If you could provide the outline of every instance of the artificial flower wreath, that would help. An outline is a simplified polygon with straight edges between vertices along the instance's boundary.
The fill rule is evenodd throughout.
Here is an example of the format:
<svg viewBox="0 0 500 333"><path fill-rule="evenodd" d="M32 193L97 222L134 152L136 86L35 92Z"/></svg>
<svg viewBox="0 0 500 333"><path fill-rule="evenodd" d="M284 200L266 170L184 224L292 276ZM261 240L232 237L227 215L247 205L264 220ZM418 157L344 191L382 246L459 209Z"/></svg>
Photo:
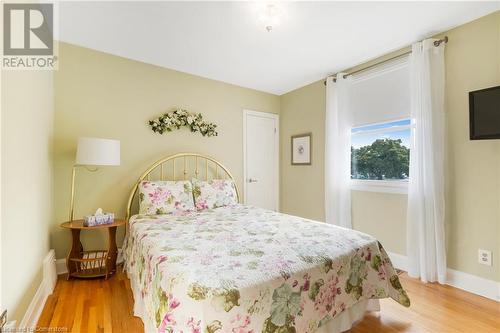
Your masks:
<svg viewBox="0 0 500 333"><path fill-rule="evenodd" d="M154 132L161 134L172 131L175 129L179 129L184 126L188 127L191 132L200 132L204 136L217 136L218 134L216 130L217 125L216 124L203 121L203 117L200 112L199 114L190 113L186 110L182 109L177 109L175 110L164 114L158 118L149 121L149 124Z"/></svg>

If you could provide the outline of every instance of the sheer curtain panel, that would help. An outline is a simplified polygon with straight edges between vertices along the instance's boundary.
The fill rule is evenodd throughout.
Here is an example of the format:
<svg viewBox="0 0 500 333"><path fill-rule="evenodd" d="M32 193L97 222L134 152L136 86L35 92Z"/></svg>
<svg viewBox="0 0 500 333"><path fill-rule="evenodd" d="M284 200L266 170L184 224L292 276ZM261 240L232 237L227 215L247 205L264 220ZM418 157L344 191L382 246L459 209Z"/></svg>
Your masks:
<svg viewBox="0 0 500 333"><path fill-rule="evenodd" d="M349 99L349 84L350 78L344 78L342 73L338 73L336 83L331 77L327 78L326 89L325 147L325 210L326 222L351 229L351 196L350 181L351 155L350 132L352 124L352 120L348 109Z"/></svg>
<svg viewBox="0 0 500 333"><path fill-rule="evenodd" d="M418 277L425 282L433 282L446 283L446 266L444 220L444 79L444 42L436 47L432 38L412 45L412 52L410 57L411 116L413 125L411 141L407 220L407 252L410 277Z"/></svg>

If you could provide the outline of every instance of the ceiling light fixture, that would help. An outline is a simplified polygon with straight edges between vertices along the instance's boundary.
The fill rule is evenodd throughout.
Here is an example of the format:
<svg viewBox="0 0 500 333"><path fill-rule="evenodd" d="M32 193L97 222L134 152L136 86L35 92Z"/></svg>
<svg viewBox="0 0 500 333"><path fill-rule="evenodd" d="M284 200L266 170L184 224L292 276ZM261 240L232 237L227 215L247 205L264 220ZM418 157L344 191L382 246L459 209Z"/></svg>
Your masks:
<svg viewBox="0 0 500 333"><path fill-rule="evenodd" d="M276 3L266 3L263 7L259 12L259 23L264 26L267 31L270 32L274 29L273 28L279 25L282 14L282 11Z"/></svg>

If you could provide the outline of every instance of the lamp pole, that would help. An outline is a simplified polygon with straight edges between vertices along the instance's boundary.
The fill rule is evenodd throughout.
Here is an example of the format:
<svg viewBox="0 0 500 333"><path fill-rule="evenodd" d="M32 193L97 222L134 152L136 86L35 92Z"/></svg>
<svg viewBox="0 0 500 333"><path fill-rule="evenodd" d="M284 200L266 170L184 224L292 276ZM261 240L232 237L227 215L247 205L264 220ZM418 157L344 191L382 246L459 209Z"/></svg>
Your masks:
<svg viewBox="0 0 500 333"><path fill-rule="evenodd" d="M75 185L76 167L78 166L74 165L73 166L72 170L71 187L70 208L69 213L69 221L73 221L74 215L74 196L75 188L74 190Z"/></svg>

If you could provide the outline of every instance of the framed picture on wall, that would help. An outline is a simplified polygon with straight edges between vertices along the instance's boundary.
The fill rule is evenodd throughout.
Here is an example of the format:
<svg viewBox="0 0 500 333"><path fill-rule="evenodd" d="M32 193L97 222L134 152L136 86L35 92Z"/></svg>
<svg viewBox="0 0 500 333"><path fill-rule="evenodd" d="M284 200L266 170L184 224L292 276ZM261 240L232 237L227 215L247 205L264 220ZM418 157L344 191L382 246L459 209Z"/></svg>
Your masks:
<svg viewBox="0 0 500 333"><path fill-rule="evenodd" d="M291 165L311 165L311 148L312 134L310 133L295 135L291 137Z"/></svg>

